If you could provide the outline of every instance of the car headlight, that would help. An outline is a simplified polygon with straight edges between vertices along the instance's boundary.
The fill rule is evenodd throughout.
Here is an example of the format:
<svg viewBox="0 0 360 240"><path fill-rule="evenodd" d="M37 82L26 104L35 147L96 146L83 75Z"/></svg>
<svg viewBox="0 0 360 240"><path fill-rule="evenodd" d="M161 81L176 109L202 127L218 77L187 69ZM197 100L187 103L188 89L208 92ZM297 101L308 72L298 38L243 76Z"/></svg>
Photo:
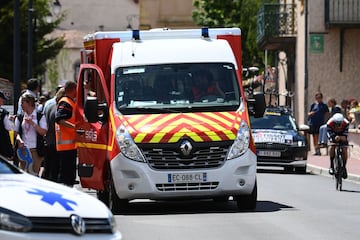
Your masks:
<svg viewBox="0 0 360 240"><path fill-rule="evenodd" d="M240 156L248 149L250 138L250 130L248 125L245 121L241 121L240 124L236 139L235 138L234 142L231 147L229 153L227 157L228 160L233 159Z"/></svg>
<svg viewBox="0 0 360 240"><path fill-rule="evenodd" d="M296 143L298 147L302 147L305 146L305 141L302 141L300 140L296 142Z"/></svg>
<svg viewBox="0 0 360 240"><path fill-rule="evenodd" d="M30 220L26 217L22 215L7 209L3 208L0 207L0 229L10 231L22 232L26 232L30 230L32 228L32 224Z"/></svg>
<svg viewBox="0 0 360 240"><path fill-rule="evenodd" d="M120 148L122 154L128 158L137 161L141 162L145 162L145 160L140 150L136 144L135 143L133 139L128 132L126 128L122 125L117 129L116 136L116 138Z"/></svg>

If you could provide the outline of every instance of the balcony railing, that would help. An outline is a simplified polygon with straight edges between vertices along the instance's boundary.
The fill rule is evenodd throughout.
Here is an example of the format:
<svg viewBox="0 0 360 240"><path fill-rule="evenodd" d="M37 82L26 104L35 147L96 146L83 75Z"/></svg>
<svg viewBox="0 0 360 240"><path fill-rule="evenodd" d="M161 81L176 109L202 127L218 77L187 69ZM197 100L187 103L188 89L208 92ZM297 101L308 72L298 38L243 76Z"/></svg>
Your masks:
<svg viewBox="0 0 360 240"><path fill-rule="evenodd" d="M325 0L325 22L327 27L337 27L335 26L342 27L340 26L347 27L360 27L360 0Z"/></svg>
<svg viewBox="0 0 360 240"><path fill-rule="evenodd" d="M258 44L268 40L269 39L291 37L295 37L297 32L296 13L296 4L263 4L260 9L257 16L257 42Z"/></svg>

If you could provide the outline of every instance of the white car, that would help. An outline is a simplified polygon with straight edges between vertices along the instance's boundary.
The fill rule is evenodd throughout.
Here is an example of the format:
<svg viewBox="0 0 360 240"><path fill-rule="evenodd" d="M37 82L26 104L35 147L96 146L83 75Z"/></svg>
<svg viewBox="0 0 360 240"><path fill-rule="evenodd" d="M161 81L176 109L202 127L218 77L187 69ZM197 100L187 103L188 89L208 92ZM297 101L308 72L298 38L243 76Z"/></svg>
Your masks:
<svg viewBox="0 0 360 240"><path fill-rule="evenodd" d="M105 239L122 239L121 233L115 230L115 221L113 215L105 205L94 197L75 189L39 178L23 172L9 163L0 155L0 239L66 239L94 239L98 240Z"/></svg>

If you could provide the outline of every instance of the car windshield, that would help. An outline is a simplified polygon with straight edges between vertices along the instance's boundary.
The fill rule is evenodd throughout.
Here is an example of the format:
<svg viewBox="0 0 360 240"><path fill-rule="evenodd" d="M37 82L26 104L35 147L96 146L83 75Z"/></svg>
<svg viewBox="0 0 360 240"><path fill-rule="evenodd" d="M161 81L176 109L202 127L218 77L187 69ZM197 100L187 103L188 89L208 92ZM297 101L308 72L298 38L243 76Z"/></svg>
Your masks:
<svg viewBox="0 0 360 240"><path fill-rule="evenodd" d="M239 108L241 102L239 86L234 65L229 63L193 63L191 64L177 64L153 65L130 67L121 67L116 70L115 75L115 92L117 108L124 114L139 113L143 113L144 109L162 112L167 111L172 112L201 111L218 111L224 111L235 110Z"/></svg>
<svg viewBox="0 0 360 240"><path fill-rule="evenodd" d="M265 113L263 117L261 118L257 118L251 117L251 128L254 129L264 129L283 130L296 130L297 128L294 120L291 115L286 114L274 113Z"/></svg>

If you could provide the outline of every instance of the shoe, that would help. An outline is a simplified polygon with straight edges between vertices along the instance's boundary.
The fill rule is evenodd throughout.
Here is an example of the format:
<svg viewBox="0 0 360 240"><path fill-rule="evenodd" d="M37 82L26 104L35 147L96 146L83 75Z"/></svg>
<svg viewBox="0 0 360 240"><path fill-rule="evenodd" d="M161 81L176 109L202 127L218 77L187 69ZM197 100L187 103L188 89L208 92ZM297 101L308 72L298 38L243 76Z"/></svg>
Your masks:
<svg viewBox="0 0 360 240"><path fill-rule="evenodd" d="M334 175L334 169L333 168L329 168L329 173L330 175Z"/></svg>
<svg viewBox="0 0 360 240"><path fill-rule="evenodd" d="M346 168L345 167L342 175L342 177L343 179L347 179L348 176Z"/></svg>
<svg viewBox="0 0 360 240"><path fill-rule="evenodd" d="M314 156L321 156L321 152L320 151L316 151L313 155Z"/></svg>

